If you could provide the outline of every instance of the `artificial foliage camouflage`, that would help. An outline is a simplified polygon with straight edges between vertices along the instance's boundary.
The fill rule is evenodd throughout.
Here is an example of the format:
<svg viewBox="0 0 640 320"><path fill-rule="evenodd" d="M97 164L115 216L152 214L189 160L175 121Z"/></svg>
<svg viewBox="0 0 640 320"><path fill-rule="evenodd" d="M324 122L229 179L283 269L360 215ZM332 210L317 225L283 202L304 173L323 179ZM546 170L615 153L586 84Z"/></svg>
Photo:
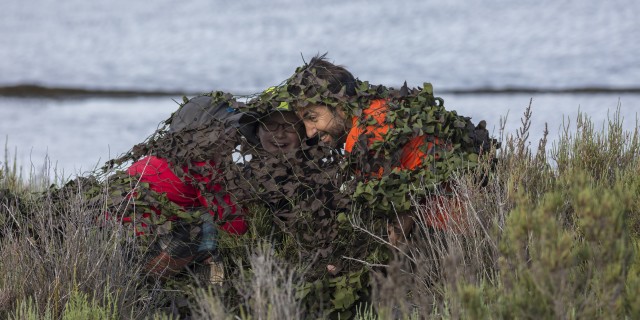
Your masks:
<svg viewBox="0 0 640 320"><path fill-rule="evenodd" d="M246 207L258 204L268 208L274 216L274 225L285 238L276 249L293 265L304 271L305 282L299 289L298 295L309 310L321 308L326 311L322 316L349 315L358 302L367 300L370 265L383 265L389 258L388 248L379 240L387 238L387 224L397 211L410 212L412 198L427 198L432 191L450 178L453 173L473 169L483 148L488 148L491 142L487 135L481 135L469 119L444 108L444 100L434 97L431 85L426 83L422 88L408 88L406 84L398 90L358 81L355 96L344 95L344 90L337 91L321 79L313 80L314 66L308 64L297 69L293 76L282 84L250 97L239 97L223 92L212 92L204 96L210 97L208 108L219 110L222 106L236 114L252 114L255 119L274 110L294 111L312 104L341 105L365 132L373 126L386 125L390 128L380 141L370 144L366 133L362 135L351 153L333 149L306 138L300 150L286 154L272 155L262 150L252 135L258 122L230 124L216 116L201 118L177 130L170 127L172 122L189 100L185 98L181 107L150 137L119 158L109 161L98 176L100 183L90 188L89 198L116 218L129 217L138 233L148 238L170 233L173 222L168 218L177 216L184 223L199 224L200 216L210 211L219 223L235 218L228 210L219 214L217 206L186 211L125 172L125 168L133 162L151 155L168 160L174 173L185 183L195 185L209 204L221 194L212 186L219 183L238 205ZM399 168L399 149L411 139L418 136L442 141L435 150L423 150L427 155L419 168L408 170ZM377 98L387 101L388 111L384 123L376 123L362 112ZM108 197L101 196L97 188L107 188ZM327 265L334 265L336 272L329 274ZM245 104L238 99L248 99Z"/></svg>
<svg viewBox="0 0 640 320"><path fill-rule="evenodd" d="M319 68L312 63L296 68L295 73L281 85L264 92L244 109L266 111L274 108L300 111L309 106L319 104L343 109L348 117L355 117L358 128L366 134L361 134L354 150L341 160L342 174L350 177L348 186L343 186L343 190L352 195L351 199L364 206L367 210L379 213L391 213L395 210L408 211L411 205L410 193L413 198L423 198L451 177L454 172L471 170L478 164L478 155L489 150L496 141L489 138L486 128L474 126L470 119L459 115L454 111L445 109L443 99L434 96L432 84L425 83L422 88L409 88L406 83L398 90L380 85L371 85L367 82L356 80L354 95L345 94L346 86L339 88L330 88L335 84L316 76ZM441 141L437 147L431 150L420 150L429 156L423 158L423 165L417 169L407 170L400 169L400 154L402 147L412 139L421 135L428 141ZM385 99L388 110L384 123L379 123L362 111L370 106L371 101ZM369 143L374 131L383 126L390 127L380 140ZM381 177L377 173L381 168L384 173Z"/></svg>
<svg viewBox="0 0 640 320"><path fill-rule="evenodd" d="M485 122L476 127L468 117L459 116L455 111L445 109L443 99L434 96L431 84L425 83L422 88L410 88L405 84L399 90L357 81L354 95L346 95L347 87L331 88L332 83L314 76L318 73L314 64L308 64L297 69L293 76L279 86L271 88L247 105L243 110L265 112L272 109L300 111L309 106L319 104L334 107L341 107L349 117L355 117L354 124L363 132L351 153L339 155L336 163L339 167L334 179L341 177L341 185L331 191L342 197L346 195L351 208L340 207L335 221L346 222L341 232L335 233L334 255L345 261L344 257L353 257L372 265L386 262L388 255L385 246L371 236L362 235L362 230L352 228L354 220L380 238L386 239L386 223L394 218L397 213L409 212L414 201L426 201L433 192L446 184L454 173L470 172L477 166L480 154L490 154L490 149L500 147L489 137ZM421 150L426 156L418 168L402 169L400 162L400 153L403 146L416 137L421 137L435 144L435 148ZM349 310L342 302L355 300L358 295L366 295L366 288L354 286L352 291L344 288L333 291L335 301L340 297L340 302L334 303L334 310ZM385 99L388 110L384 122L380 123L364 112L374 100ZM340 277L347 277L367 267L361 263L345 270ZM377 127L390 127L380 139L372 143L370 141ZM347 232L357 239L338 239ZM295 232L302 232L303 228L296 228ZM353 301L345 304L352 307Z"/></svg>

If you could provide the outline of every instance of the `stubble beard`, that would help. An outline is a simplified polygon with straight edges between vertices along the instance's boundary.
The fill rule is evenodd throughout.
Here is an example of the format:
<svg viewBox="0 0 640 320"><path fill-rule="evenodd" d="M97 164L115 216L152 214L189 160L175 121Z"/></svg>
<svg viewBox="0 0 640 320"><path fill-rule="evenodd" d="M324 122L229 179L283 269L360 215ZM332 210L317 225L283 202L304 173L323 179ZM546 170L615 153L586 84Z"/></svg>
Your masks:
<svg viewBox="0 0 640 320"><path fill-rule="evenodd" d="M324 133L330 136L331 138L330 146L336 148L340 148L342 144L346 141L347 134L350 128L347 127L347 123L345 119L341 117L337 112L334 112L331 128Z"/></svg>

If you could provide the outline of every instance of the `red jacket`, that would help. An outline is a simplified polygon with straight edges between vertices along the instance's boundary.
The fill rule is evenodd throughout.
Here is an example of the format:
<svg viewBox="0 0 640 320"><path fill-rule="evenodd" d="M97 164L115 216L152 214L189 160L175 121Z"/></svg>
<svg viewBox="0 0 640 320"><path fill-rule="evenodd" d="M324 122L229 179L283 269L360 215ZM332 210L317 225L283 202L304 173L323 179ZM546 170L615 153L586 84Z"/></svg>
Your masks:
<svg viewBox="0 0 640 320"><path fill-rule="evenodd" d="M208 207L207 200L202 195L199 189L189 183L189 178L185 178L184 182L171 170L171 166L165 159L149 156L134 163L127 169L127 173L132 176L138 176L142 182L148 183L151 190L160 193L164 193L170 201L186 209L190 209L196 207ZM213 206L217 207L218 216L217 219L222 219L226 207L231 215L239 215L232 220L221 225L221 228L227 232L234 234L244 234L247 230L247 224L243 217L246 210L245 208L240 208L232 201L229 194L224 192L222 184L213 184L210 191L215 192L221 196L213 198ZM210 177L195 177L200 182L209 183ZM122 222L131 222L131 218L125 217ZM175 220L180 219L176 216L171 217L166 217L170 220ZM194 165L201 166L206 163L200 162ZM209 211L210 215L216 215L215 211ZM225 205L218 201L224 201ZM236 212L241 209L240 213Z"/></svg>

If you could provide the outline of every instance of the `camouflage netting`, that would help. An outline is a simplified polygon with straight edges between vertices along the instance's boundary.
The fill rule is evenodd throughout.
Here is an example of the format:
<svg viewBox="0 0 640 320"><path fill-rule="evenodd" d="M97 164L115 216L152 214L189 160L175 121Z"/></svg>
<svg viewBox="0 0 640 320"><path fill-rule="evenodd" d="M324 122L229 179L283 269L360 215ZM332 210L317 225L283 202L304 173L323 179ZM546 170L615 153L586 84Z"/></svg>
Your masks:
<svg viewBox="0 0 640 320"><path fill-rule="evenodd" d="M431 85L410 89L406 85L398 90L358 81L355 96L348 97L341 92L333 93L320 78L310 84L304 75L315 72L313 66L307 65L298 69L294 75L280 86L254 96L246 103L239 102L235 96L221 92L208 93L211 108L222 105L229 109L254 114L265 114L274 110L290 110L312 104L341 105L363 130L374 125L391 125L382 141L368 145L366 133L362 135L351 155L309 140L296 152L274 156L255 145L255 138L240 134L248 128L229 128L229 124L215 117L200 119L177 130L170 127L176 112L148 139L121 157L108 162L104 169L101 186L107 185L110 197L105 199L93 188L90 197L113 215L129 216L140 230L145 229L156 235L170 232L172 223L167 217L178 216L184 222L199 222L199 216L208 211L217 212L219 207L202 208L186 211L127 174L124 169L133 162L150 155L168 160L175 174L185 183L195 185L209 204L220 195L212 185L220 183L236 204L247 207L257 203L269 208L275 217L276 225L288 238L278 250L304 273L307 283L299 290L310 308L318 307L318 297L331 302L333 311L347 312L356 301L367 296L367 266L358 260L371 264L385 263L389 256L387 248L368 234L352 225L353 220L380 238L387 238L387 220L395 215L395 210L405 212L411 208L410 192L413 197L424 198L456 171L470 169L476 165L481 148L487 149L490 142L487 135L481 136L469 119L444 108L444 100L434 97ZM399 170L399 149L412 138L421 135L444 142L440 148L427 154L422 167L412 170ZM375 99L385 99L389 108L385 124L377 124L361 112ZM336 266L338 275L328 275L326 267L330 264ZM225 210L219 223L233 219L233 215ZM145 215L154 207L159 214ZM198 177L211 177L210 182L204 182ZM381 167L384 174L374 175Z"/></svg>
<svg viewBox="0 0 640 320"><path fill-rule="evenodd" d="M443 99L434 97L432 85L426 82L422 88L408 88L406 83L399 90L356 80L356 94L351 96L345 94L345 88L331 88L329 82L315 76L317 69L312 63L301 67L282 85L262 93L255 102L242 110L267 110L285 107L295 111L317 104L343 108L347 114L347 118L356 117L358 126L362 132L352 153L342 160L343 174L351 178L348 186L343 186L343 191L352 195L351 199L364 206L367 210L382 214L395 214L392 210L407 211L411 205L410 193L417 198L423 197L448 179L455 171L473 169L477 164L481 150L488 151L495 140L490 139L485 128L476 128L468 117L459 116L455 111L445 109ZM416 136L424 136L427 141L441 140L440 146L431 150L420 150L429 156L423 158L423 165L415 170L400 170L400 154L403 146ZM379 99L386 99L388 110L384 123L378 123L370 116L365 115L363 109L368 108L371 102ZM372 144L368 143L376 128L389 125L390 129L380 140ZM381 177L376 174L381 169L385 172Z"/></svg>

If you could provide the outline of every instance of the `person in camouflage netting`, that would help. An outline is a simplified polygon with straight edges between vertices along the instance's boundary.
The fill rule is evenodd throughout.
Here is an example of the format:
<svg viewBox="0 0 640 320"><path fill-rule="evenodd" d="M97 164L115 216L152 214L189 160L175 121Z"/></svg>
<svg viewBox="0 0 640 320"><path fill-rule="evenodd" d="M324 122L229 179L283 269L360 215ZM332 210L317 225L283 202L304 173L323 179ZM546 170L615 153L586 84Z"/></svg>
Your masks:
<svg viewBox="0 0 640 320"><path fill-rule="evenodd" d="M366 287L366 280L360 263L343 259L344 256L366 257L375 251L365 233L354 233L346 215L352 210L349 195L338 190L344 183L340 161L342 157L335 149L315 143L311 138L289 152L270 152L265 142L258 145L249 138L253 135L240 132L251 123L266 131L291 131L282 123L269 123L263 115L270 115L275 110L287 110L288 106L280 104L271 108L263 108L262 98L276 92L268 90L245 104L240 103L230 94L215 92L208 95L212 100L211 105L222 105L233 110L241 110L245 116L238 120L233 130L217 121L206 121L193 127L174 131L170 126L161 128L147 141L134 147L129 153L108 163L110 167L120 168L131 160L135 163L128 169L148 168L148 156L166 160L161 165L163 171L170 166L172 174L171 183L193 187L190 198L217 199L216 189L223 192L227 199L237 207L245 207L256 204L265 205L273 214L275 224L284 236L276 249L305 280L297 293L310 310L350 310L357 297L351 287ZM137 230L152 228L153 234L142 233L139 238L151 238L151 244L166 243L163 239L187 241L193 232L192 226L201 226L203 213L202 207L189 210L168 198L167 194L153 189L154 183L138 183L140 176L122 169L109 174L109 209L135 224ZM215 222L222 223L236 219L232 211L223 211L217 206L208 207L217 214L212 216ZM296 126L299 140L305 136L302 122L289 110L287 121ZM290 146L284 142L270 144L279 150ZM326 269L330 265L340 269L341 274L332 275L333 271ZM351 252L352 247L362 249L362 254ZM173 270L182 265L178 260L175 265L169 265ZM129 203L125 209L118 209L121 203ZM199 235L196 231L196 237L190 241L197 244ZM202 176L217 185L203 181ZM175 113L167 124L177 118ZM194 254L180 254L178 258Z"/></svg>
<svg viewBox="0 0 640 320"><path fill-rule="evenodd" d="M333 260L327 261L325 274L301 292L317 299L324 299L334 314L348 315L358 300L366 300L368 279L363 267L384 264L389 258L388 247L373 238L397 243L401 234L408 234L413 221L411 215L414 202L457 200L434 195L436 190L446 192L450 187L449 182L455 172L473 169L478 163L478 157L495 145L495 140L490 139L483 126L474 126L470 119L445 109L443 99L434 97L432 86L426 82L423 88L408 88L406 84L398 90L357 80L344 68L328 62L324 56L315 56L309 63L297 68L294 74L281 85L262 95L256 101L260 104L249 106L261 110L287 106L301 117L305 125L307 137L319 139L319 146L336 150L333 164L338 163L340 170L334 171L338 187L331 192L351 207L338 207L338 213L325 218L318 218L310 223L318 225L333 225L323 236L330 239ZM446 230L456 223L456 218L435 210L425 217L430 228ZM298 229L301 238L313 238L304 229ZM308 228L312 230L324 230L319 228ZM354 228L354 222L361 227Z"/></svg>
<svg viewBox="0 0 640 320"><path fill-rule="evenodd" d="M344 148L344 166L348 167L355 181L354 198L377 212L406 211L412 206L408 194L426 195L449 180L454 171L476 167L480 154L489 150L496 142L485 133L486 121L475 127L468 117L459 116L455 111L446 110L442 99L433 96L432 86L426 82L423 88L410 89L405 85L399 90L382 86L374 86L356 79L345 68L330 63L322 56L313 58L310 62L301 67L270 97L265 97L264 108L286 103L304 120L307 137L317 137L323 144L337 148ZM434 227L446 227L448 217L432 217L431 222Z"/></svg>
<svg viewBox="0 0 640 320"><path fill-rule="evenodd" d="M411 213L412 197L428 201L436 188L443 188L454 172L475 167L480 154L492 145L488 135L480 135L469 119L444 109L443 99L434 97L430 84L414 90L404 86L399 90L356 80L346 69L331 64L321 57L316 57L296 71L285 83L256 95L245 104L228 93L214 92L206 95L208 109L218 114L241 115L236 118L178 117L186 104L165 123L154 135L122 157L109 162L107 184L111 193L107 200L108 211L132 221L140 231L150 227L154 233L146 233L139 238L182 237L198 245L207 233L192 227L203 229L207 221L223 226L244 221L242 208L258 203L264 205L273 213L275 226L285 235L276 250L304 280L296 292L310 316L350 317L358 304L369 300L369 272L376 266L385 264L390 258L389 248L380 239L392 241L394 226L402 227L404 220L397 218ZM269 131L286 129L282 124L264 125L264 115L270 115L274 110L296 112L304 121L307 140L287 152L268 152L253 137L257 127ZM168 198L167 194L151 188L152 183L140 181L140 171L115 170L133 162L141 169L150 156L163 160L171 171L173 181L193 188L189 199L200 198L200 206L192 204L182 206ZM432 218L435 227L447 227L447 217L438 218L437 213ZM288 145L277 142L272 144L277 150ZM299 118L289 118L290 123Z"/></svg>
<svg viewBox="0 0 640 320"><path fill-rule="evenodd" d="M266 159L277 159L299 148L304 136L302 124L294 113L275 110L262 113L239 113L238 108L241 104L232 95L220 92L212 93L186 101L147 142L138 145L125 155L108 163L105 185L110 195L105 199L101 197L100 189L93 187L90 198L95 201L106 201L107 212L126 223L131 223L142 248L149 248L144 269L151 274L166 279L177 273L192 261L203 261L216 252L216 230L219 228L232 234L243 234L248 229L245 219L247 199L256 199L257 195L249 196L248 192L233 192L225 180L225 175L239 175L245 173L243 159L253 154L255 162L262 157ZM133 162L128 168L119 170L129 162Z"/></svg>

